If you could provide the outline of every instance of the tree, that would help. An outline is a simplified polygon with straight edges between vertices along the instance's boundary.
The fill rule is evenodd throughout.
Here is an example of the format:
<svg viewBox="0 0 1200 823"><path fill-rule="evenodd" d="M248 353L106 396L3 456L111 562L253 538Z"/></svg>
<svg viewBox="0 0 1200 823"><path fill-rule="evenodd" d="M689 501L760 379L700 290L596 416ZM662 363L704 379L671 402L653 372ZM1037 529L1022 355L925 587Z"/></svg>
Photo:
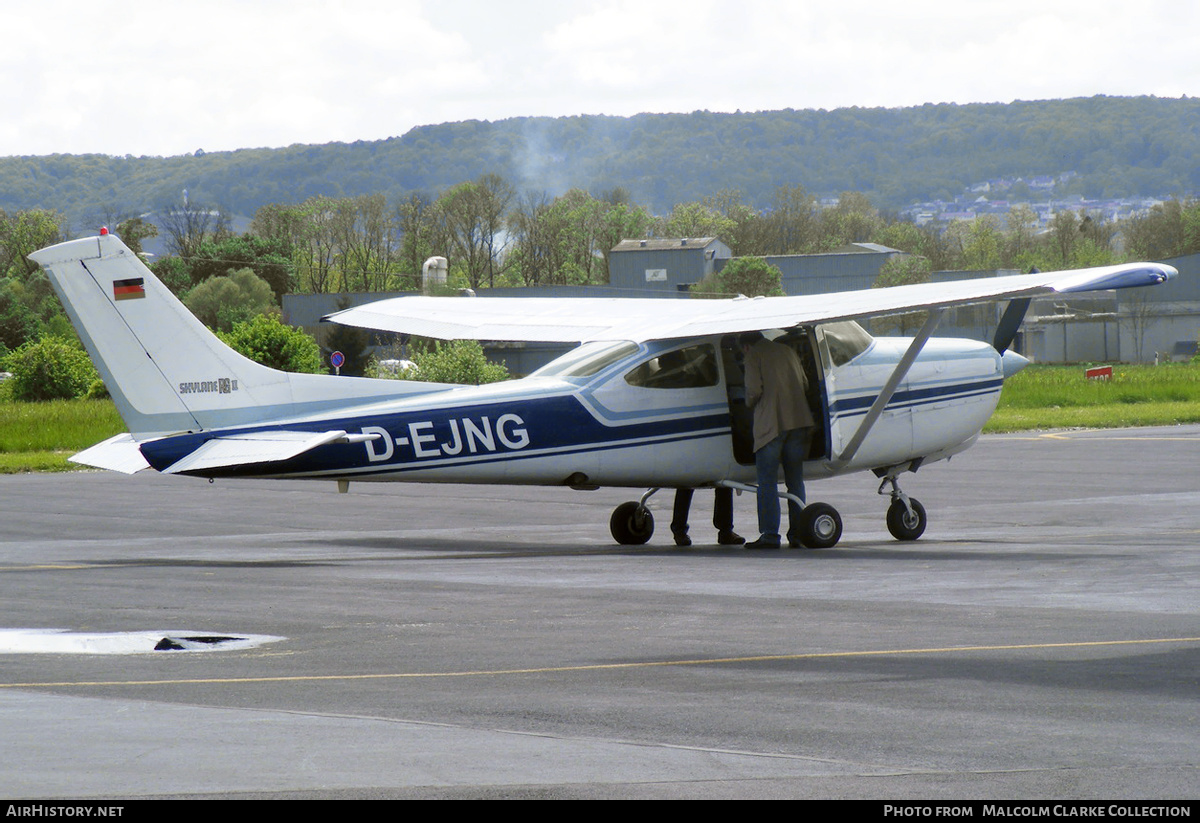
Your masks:
<svg viewBox="0 0 1200 823"><path fill-rule="evenodd" d="M248 268L229 272L229 275L209 278L192 289L184 300L185 304L193 314L210 328L225 331L231 331L234 324L268 312L275 307L275 299L270 285Z"/></svg>
<svg viewBox="0 0 1200 823"><path fill-rule="evenodd" d="M401 379L407 379L431 382L477 385L502 381L511 378L507 369L503 364L492 363L487 359L479 342L471 340L435 341L428 347L422 350L414 348L412 359L417 367L416 371L406 370L399 375Z"/></svg>
<svg viewBox="0 0 1200 823"><path fill-rule="evenodd" d="M385 287L392 260L395 255L395 228L393 216L388 210L385 195L375 194L333 201L328 217L332 238L337 250L341 271L341 289L368 292L381 290Z"/></svg>
<svg viewBox="0 0 1200 823"><path fill-rule="evenodd" d="M28 259L28 255L37 250L62 241L66 237L65 229L66 219L60 212L42 209L31 209L9 214L0 209L0 277L9 276L23 280L39 270L38 266Z"/></svg>
<svg viewBox="0 0 1200 823"><path fill-rule="evenodd" d="M336 252L329 219L335 200L322 196L310 198L300 205L288 205L270 204L259 209L251 226L252 234L288 249L292 265L294 286L310 293L324 293L334 287L334 268L336 261Z"/></svg>
<svg viewBox="0 0 1200 823"><path fill-rule="evenodd" d="M1054 268L1069 268L1079 237L1077 214L1068 210L1056 212L1049 224L1052 240L1052 248L1054 252L1053 261Z"/></svg>
<svg viewBox="0 0 1200 823"><path fill-rule="evenodd" d="M1007 217L1007 230L1004 246L1003 263L1006 267L1026 270L1033 265L1036 254L1038 217L1035 211L1027 204L1010 207Z"/></svg>
<svg viewBox="0 0 1200 823"><path fill-rule="evenodd" d="M597 242L603 260L605 276L609 270L611 250L624 239L648 237L654 221L652 215L642 206L633 206L627 203L605 200L605 208L597 234ZM610 193L610 197L615 197L619 193Z"/></svg>
<svg viewBox="0 0 1200 823"><path fill-rule="evenodd" d="M897 286L920 284L929 282L931 272L930 261L926 258L914 255L894 255L881 266L879 274L873 284L873 288L887 288ZM912 312L878 318L871 324L876 331L891 330L901 336L906 336L922 326L929 315L925 312Z"/></svg>
<svg viewBox="0 0 1200 823"><path fill-rule="evenodd" d="M1000 229L995 219L988 214L971 221L958 221L955 225L955 229L961 229L960 239L963 268L967 270L980 271L998 269L1001 265L1001 259L1003 240Z"/></svg>
<svg viewBox="0 0 1200 823"><path fill-rule="evenodd" d="M548 209L548 216L551 220L550 230L558 235L557 245L561 260L561 267L554 277L554 282L586 285L607 280L607 271L601 271L603 257L599 249L605 205L582 189L575 188L570 190L553 202Z"/></svg>
<svg viewBox="0 0 1200 823"><path fill-rule="evenodd" d="M6 350L16 349L35 335L38 326L36 316L21 298L23 289L11 279L0 279L0 345Z"/></svg>
<svg viewBox="0 0 1200 823"><path fill-rule="evenodd" d="M486 174L479 179L478 184L484 193L483 204L483 220L485 244L488 252L487 269L489 286L494 285L495 276L499 273L501 260L503 256L506 241L499 240L504 235L505 217L510 204L516 195L516 190L508 181L496 174Z"/></svg>
<svg viewBox="0 0 1200 823"><path fill-rule="evenodd" d="M850 243L868 242L882 224L882 220L867 196L861 192L847 191L840 194L837 206L820 214L819 251L829 251Z"/></svg>
<svg viewBox="0 0 1200 823"><path fill-rule="evenodd" d="M529 192L520 197L509 215L509 231L512 238L511 256L514 270L518 273L523 285L532 286L554 283L562 268L562 250L558 241L559 235L551 209L552 202L546 192Z"/></svg>
<svg viewBox="0 0 1200 823"><path fill-rule="evenodd" d="M779 186L775 191L773 207L766 219L767 226L759 252L763 254L785 254L806 253L816 250L819 226L815 199L800 186Z"/></svg>
<svg viewBox="0 0 1200 823"><path fill-rule="evenodd" d="M421 286L422 265L429 257L445 255L450 245L444 219L433 199L426 195L418 193L410 195L396 207L396 225L400 235L399 268L405 281L401 285L415 290Z"/></svg>
<svg viewBox="0 0 1200 823"><path fill-rule="evenodd" d="M470 288L479 288L485 283L494 285L496 275L503 270L502 260L507 236L504 232L504 220L509 204L515 196L515 189L499 175L488 174L473 182L462 183L450 189L439 198L436 204L444 220L454 257L451 261L452 266L462 266Z"/></svg>
<svg viewBox="0 0 1200 823"><path fill-rule="evenodd" d="M363 376L371 365L372 358L368 348L368 338L364 331L356 327L339 324L332 324L325 337L325 343L320 347L324 363L329 363L331 354L336 351L341 352L345 359L344 364L337 370L338 374L346 376ZM350 307L349 300L343 296L336 304L339 311Z"/></svg>
<svg viewBox="0 0 1200 823"><path fill-rule="evenodd" d="M167 287L174 294L178 297L186 295L193 286L190 266L181 257L167 256L156 259L150 265L151 270Z"/></svg>
<svg viewBox="0 0 1200 823"><path fill-rule="evenodd" d="M141 256L143 252L142 241L158 236L158 231L155 225L138 216L134 216L120 221L116 223L115 231L129 249L135 254Z"/></svg>
<svg viewBox="0 0 1200 823"><path fill-rule="evenodd" d="M170 205L159 210L160 224L167 235L168 248L176 255L186 258L191 258L205 241L222 239L229 234L229 217L219 209L209 206L189 202L185 189L182 205Z"/></svg>
<svg viewBox="0 0 1200 823"><path fill-rule="evenodd" d="M1147 215L1131 219L1125 226L1126 243L1131 253L1136 259L1154 260L1194 253L1200 250L1200 201L1190 199L1183 201L1173 199L1164 203L1154 206Z"/></svg>
<svg viewBox="0 0 1200 823"><path fill-rule="evenodd" d="M659 232L663 237L691 238L708 237L723 238L732 235L737 225L736 221L724 215L705 202L677 203L671 214L660 227Z"/></svg>
<svg viewBox="0 0 1200 823"><path fill-rule="evenodd" d="M246 234L238 236L229 235L218 239L205 241L199 244L192 255L184 261L189 270L193 284L199 284L210 278L228 275L231 271L244 268L251 270L269 286L277 303L282 294L292 291L294 280L290 246L284 240L270 240Z"/></svg>
<svg viewBox="0 0 1200 823"><path fill-rule="evenodd" d="M782 285L782 273L778 268L757 257L742 257L730 260L721 270L705 277L702 281L692 286L691 293L693 297L727 297L741 294L749 297L758 296L780 296L785 294Z"/></svg>
<svg viewBox="0 0 1200 823"><path fill-rule="evenodd" d="M1146 332L1161 315L1161 305L1148 297L1146 289L1130 289L1127 293L1123 293L1118 303L1120 310L1119 323L1126 328L1134 342L1134 362L1139 363L1145 362L1144 352Z"/></svg>
<svg viewBox="0 0 1200 823"><path fill-rule="evenodd" d="M913 255L894 255L881 266L878 276L873 284L873 288L886 288L896 286L918 284L929 282L931 268L929 260L921 256Z"/></svg>
<svg viewBox="0 0 1200 823"><path fill-rule="evenodd" d="M245 356L266 366L284 371L306 373L319 373L323 371L320 350L315 341L301 329L287 326L274 316L260 315L249 320L235 323L230 333L217 332L217 336L224 342Z"/></svg>
<svg viewBox="0 0 1200 823"><path fill-rule="evenodd" d="M35 341L27 342L4 358L3 365L13 375L6 390L15 401L43 401L84 397L98 376L87 354L73 341L57 337L47 336Z"/></svg>

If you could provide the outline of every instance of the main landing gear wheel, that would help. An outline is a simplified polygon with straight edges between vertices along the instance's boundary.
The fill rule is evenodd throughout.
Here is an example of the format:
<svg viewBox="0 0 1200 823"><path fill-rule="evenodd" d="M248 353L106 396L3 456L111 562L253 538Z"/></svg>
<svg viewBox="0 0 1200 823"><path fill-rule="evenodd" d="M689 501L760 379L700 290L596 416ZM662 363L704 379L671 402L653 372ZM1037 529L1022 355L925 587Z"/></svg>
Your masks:
<svg viewBox="0 0 1200 823"><path fill-rule="evenodd" d="M610 519L610 530L614 539L621 545L642 545L648 542L653 534L654 528L654 519L650 510L640 502L631 501L620 504L614 511Z"/></svg>
<svg viewBox="0 0 1200 823"><path fill-rule="evenodd" d="M927 524L927 518L925 510L921 503L914 499L909 497L908 502L911 507L911 513L902 501L897 499L892 502L888 509L886 517L888 531L899 541L912 541L918 539L923 533Z"/></svg>
<svg viewBox="0 0 1200 823"><path fill-rule="evenodd" d="M817 502L804 506L801 516L799 537L804 546L810 549L818 549L831 548L837 544L842 534L842 522L839 514L835 508L825 503Z"/></svg>

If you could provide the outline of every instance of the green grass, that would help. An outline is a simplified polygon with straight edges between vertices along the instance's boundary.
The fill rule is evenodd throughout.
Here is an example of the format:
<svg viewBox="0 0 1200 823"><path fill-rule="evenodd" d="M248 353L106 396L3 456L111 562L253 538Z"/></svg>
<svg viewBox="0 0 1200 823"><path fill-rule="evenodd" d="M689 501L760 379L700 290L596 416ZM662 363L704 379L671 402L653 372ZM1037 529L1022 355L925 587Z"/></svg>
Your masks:
<svg viewBox="0 0 1200 823"><path fill-rule="evenodd" d="M1036 429L1079 428L1103 428L1200 423L1200 364L1166 364L1159 366L1115 366L1112 381L1087 381L1082 366L1030 366L1005 384L999 407L984 432L1006 432ZM70 455L125 430L111 400L74 400L37 403L0 402L0 474L36 471L61 471L80 468L66 460Z"/></svg>
<svg viewBox="0 0 1200 823"><path fill-rule="evenodd" d="M1159 366L1113 365L1113 379L1106 381L1085 379L1085 366L1030 366L1005 383L998 409L985 428L985 433L1058 428L1110 428L1134 426L1165 425L1200 422L1200 364L1164 364Z"/></svg>
<svg viewBox="0 0 1200 823"><path fill-rule="evenodd" d="M36 403L0 401L0 474L33 471L63 471L80 467L66 461L70 455L126 430L113 404L110 400L71 400Z"/></svg>

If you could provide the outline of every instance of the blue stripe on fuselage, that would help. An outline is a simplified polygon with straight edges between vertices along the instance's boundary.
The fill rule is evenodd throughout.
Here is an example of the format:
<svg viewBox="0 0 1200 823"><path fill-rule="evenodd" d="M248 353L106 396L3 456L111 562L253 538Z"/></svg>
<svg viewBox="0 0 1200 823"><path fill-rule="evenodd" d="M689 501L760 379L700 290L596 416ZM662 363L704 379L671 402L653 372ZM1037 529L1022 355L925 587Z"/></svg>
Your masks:
<svg viewBox="0 0 1200 823"><path fill-rule="evenodd" d="M265 465L274 466L270 473L381 473L590 451L728 435L730 418L727 412L681 414L665 419L658 417L606 425L589 412L576 396L565 394L548 397L517 399L502 402L331 418L284 425L266 425L175 436L141 444L144 456L156 470L167 468L213 438L257 431L293 431L320 432L334 430L379 435L372 442L324 445L285 462L273 464L248 464L205 473L226 475L263 473Z"/></svg>
<svg viewBox="0 0 1200 823"><path fill-rule="evenodd" d="M886 406L887 410L893 411L905 408L913 408L934 403L985 395L1000 391L1003 382L1001 377L976 381L938 385L923 384L910 389L897 391ZM878 395L879 388L872 392L851 397L837 397L830 407L831 416L835 418L865 413L873 403Z"/></svg>

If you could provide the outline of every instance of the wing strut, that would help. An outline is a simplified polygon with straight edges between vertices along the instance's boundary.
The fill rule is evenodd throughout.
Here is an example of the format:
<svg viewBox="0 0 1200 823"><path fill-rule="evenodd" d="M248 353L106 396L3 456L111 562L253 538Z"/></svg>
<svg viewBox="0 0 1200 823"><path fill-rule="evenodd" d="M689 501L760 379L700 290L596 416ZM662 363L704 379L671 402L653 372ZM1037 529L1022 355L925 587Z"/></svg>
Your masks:
<svg viewBox="0 0 1200 823"><path fill-rule="evenodd" d="M843 467L851 461L925 345L939 323L945 308L936 308L931 310L924 324L895 368L846 447L842 452L831 464L835 469Z"/></svg>

